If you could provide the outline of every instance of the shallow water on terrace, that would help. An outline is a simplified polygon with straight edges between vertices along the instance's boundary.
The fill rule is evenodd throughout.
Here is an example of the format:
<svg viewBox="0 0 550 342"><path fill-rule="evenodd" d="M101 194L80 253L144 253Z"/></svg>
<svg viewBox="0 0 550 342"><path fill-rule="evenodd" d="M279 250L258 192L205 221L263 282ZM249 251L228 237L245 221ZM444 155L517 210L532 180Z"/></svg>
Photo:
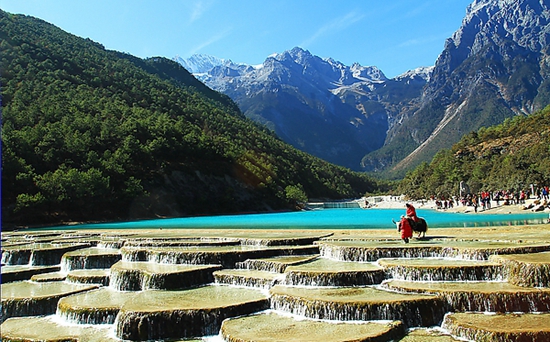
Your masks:
<svg viewBox="0 0 550 342"><path fill-rule="evenodd" d="M335 260L324 258L319 258L315 260L310 262L295 266L291 266L286 270L291 271L302 271L306 272L311 271L318 271L327 273L330 272L343 272L350 271L354 272L361 271L373 270L377 270L382 269L373 263L368 263L348 262Z"/></svg>
<svg viewBox="0 0 550 342"><path fill-rule="evenodd" d="M395 228L392 219L398 220L401 215L405 213L404 209L323 209L307 211L293 212L211 216L189 217L95 224L86 224L67 227L50 227L46 229L72 229L79 228L86 229L99 228L103 229L148 228L230 228L257 229L272 228L289 229L362 229ZM547 213L494 214L472 213L450 213L427 209L417 209L418 216L425 218L430 228L457 227L477 227L513 225L538 224L544 223L548 217Z"/></svg>
<svg viewBox="0 0 550 342"><path fill-rule="evenodd" d="M98 286L92 285L73 284L62 282L48 282L40 283L25 281L17 282L2 284L1 293L2 291L2 299L24 299L32 297L43 297L58 296L66 294L89 290L96 288Z"/></svg>
<svg viewBox="0 0 550 342"><path fill-rule="evenodd" d="M210 285L187 290L169 291L150 290L139 292L130 302L126 302L123 309L129 311L141 311L148 312L178 310L199 310L216 308L234 305L240 303L252 301L267 300L267 295L263 292L257 289L241 288L222 285Z"/></svg>

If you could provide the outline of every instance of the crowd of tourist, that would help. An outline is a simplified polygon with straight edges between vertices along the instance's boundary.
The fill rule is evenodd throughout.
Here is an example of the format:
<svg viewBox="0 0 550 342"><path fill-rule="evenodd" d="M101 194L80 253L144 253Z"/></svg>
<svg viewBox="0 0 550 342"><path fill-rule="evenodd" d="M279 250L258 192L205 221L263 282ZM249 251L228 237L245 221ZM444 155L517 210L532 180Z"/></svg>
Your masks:
<svg viewBox="0 0 550 342"><path fill-rule="evenodd" d="M501 205L525 204L527 199L535 198L541 201L541 203L546 203L550 207L548 203L550 195L550 191L549 186L543 186L535 189L509 190L487 191L485 190L478 193L469 193L463 196L448 198L436 198L434 195L432 198L435 202L437 209L448 209L452 208L456 205L462 204L464 206L472 206L477 213L478 208L484 210L491 209L492 203L496 203L497 206Z"/></svg>

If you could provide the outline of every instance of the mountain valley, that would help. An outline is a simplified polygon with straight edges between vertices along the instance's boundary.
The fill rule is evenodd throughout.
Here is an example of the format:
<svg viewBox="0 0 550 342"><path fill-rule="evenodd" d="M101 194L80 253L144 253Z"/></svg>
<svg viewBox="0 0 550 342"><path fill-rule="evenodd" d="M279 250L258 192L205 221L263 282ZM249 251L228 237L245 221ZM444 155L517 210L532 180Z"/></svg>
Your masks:
<svg viewBox="0 0 550 342"><path fill-rule="evenodd" d="M263 64L254 66L202 55L177 60L208 86L229 96L237 103L245 115L273 130L278 136L295 147L331 162L356 170L378 172L390 177L400 177L423 161L428 161L442 148L448 148L465 134L478 129L500 123L517 115L529 115L550 103L549 69L550 11L547 2L536 0L504 1L496 0L475 0L468 8L461 27L448 39L434 66L417 68L389 80L377 67L355 64L347 66L330 58L320 58L299 47L267 57Z"/></svg>

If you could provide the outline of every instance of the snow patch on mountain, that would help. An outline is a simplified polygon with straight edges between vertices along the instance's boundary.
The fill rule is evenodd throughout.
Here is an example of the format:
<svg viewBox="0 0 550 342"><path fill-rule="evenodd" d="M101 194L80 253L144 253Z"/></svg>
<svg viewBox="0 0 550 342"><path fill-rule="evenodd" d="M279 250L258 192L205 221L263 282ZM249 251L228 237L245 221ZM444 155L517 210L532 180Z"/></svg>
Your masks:
<svg viewBox="0 0 550 342"><path fill-rule="evenodd" d="M184 58L177 56L172 59L180 64L191 73L204 73L209 71L216 66L223 65L226 61L225 59L221 59L210 55L202 54L194 54L188 58Z"/></svg>
<svg viewBox="0 0 550 342"><path fill-rule="evenodd" d="M200 80L217 91L224 91L227 87L227 83L238 84L242 82L262 83L268 81L278 80L284 83L290 81L290 75L285 70L301 70L301 74L305 77L309 76L322 79L325 89L335 93L340 92L342 87L365 86L374 83L382 83L388 80L382 71L374 66L363 66L358 63L348 66L331 58L322 58L312 55L309 51L296 47L291 50L273 54L267 57L263 64L256 65L238 64L228 60L202 54L196 54L186 59L177 56L173 59L192 73Z"/></svg>
<svg viewBox="0 0 550 342"><path fill-rule="evenodd" d="M401 80L411 79L415 79L419 78L427 82L429 81L434 68L434 66L429 66L431 67L420 67L415 69L409 70L395 77L394 80L403 81Z"/></svg>

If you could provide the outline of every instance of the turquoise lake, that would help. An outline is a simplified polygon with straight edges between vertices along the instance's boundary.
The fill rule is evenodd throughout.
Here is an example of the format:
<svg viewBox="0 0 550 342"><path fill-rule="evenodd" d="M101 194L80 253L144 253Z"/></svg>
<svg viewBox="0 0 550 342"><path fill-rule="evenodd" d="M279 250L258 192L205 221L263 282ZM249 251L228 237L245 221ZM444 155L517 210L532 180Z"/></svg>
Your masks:
<svg viewBox="0 0 550 342"><path fill-rule="evenodd" d="M243 229L358 229L395 228L391 221L393 219L398 220L405 211L404 209L319 209L309 211L272 213L207 216L174 218L93 224L87 224L59 227L53 228L70 229L91 229L98 228L102 229L179 228L190 229L194 228ZM537 224L545 223L548 217L547 213L504 214L462 213L450 213L427 209L417 209L418 216L425 218L430 228L459 227L478 227L512 225Z"/></svg>

